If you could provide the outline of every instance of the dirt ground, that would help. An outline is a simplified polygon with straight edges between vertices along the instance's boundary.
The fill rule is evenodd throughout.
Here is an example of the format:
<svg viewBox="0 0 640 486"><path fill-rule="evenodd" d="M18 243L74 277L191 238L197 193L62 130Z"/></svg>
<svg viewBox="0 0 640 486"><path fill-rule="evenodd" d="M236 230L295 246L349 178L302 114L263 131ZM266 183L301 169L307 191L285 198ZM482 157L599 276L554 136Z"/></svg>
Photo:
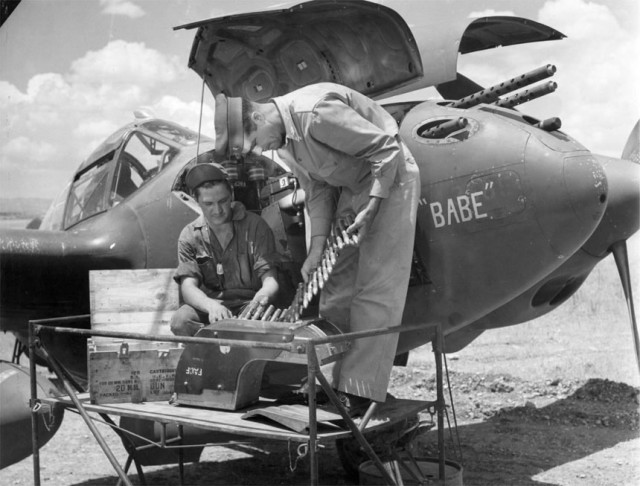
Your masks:
<svg viewBox="0 0 640 486"><path fill-rule="evenodd" d="M638 484L639 476L640 443L638 429L638 389L622 383L602 379L526 381L506 375L483 375L464 373L454 373L450 376L453 401L458 419L457 433L447 434L447 457L464 464L463 484L515 484L519 485L566 484L596 485L615 484ZM434 434L419 439L419 447L428 457L437 455Z"/></svg>
<svg viewBox="0 0 640 486"><path fill-rule="evenodd" d="M590 277L590 285L555 312L530 323L487 332L459 353L447 355L448 383L446 387L448 420L452 428L446 430L446 458L463 464L463 485L575 485L584 486L640 484L640 442L638 397L640 382L626 309L611 262ZM186 464L184 473L186 485L284 484L309 484L309 458L297 460L295 447L282 442L263 442L227 444L204 449L199 463ZM81 418L67 411L59 432L40 451L42 485L94 486L117 483L117 475ZM394 368L390 390L395 397L430 400L435 399L435 370L430 345L413 352L406 368ZM345 476L334 445L330 445L319 452L320 484L348 485L357 483ZM0 471L0 485L33 485L33 465L31 457ZM179 485L179 468L175 465L145 467L145 474L148 485ZM417 437L413 444L415 456L437 456L435 429ZM105 426L98 426L121 465L127 459L118 437ZM129 476L134 484L141 484L132 467ZM0 335L0 345L10 337Z"/></svg>
<svg viewBox="0 0 640 486"><path fill-rule="evenodd" d="M453 356L447 360L452 406L447 385L447 420L453 427L446 431L446 457L464 465L463 480L465 485L635 485L640 477L640 443L638 405L638 388L603 378L526 380L507 374L490 374L453 371L460 358ZM296 456L295 447L282 442L261 442L205 448L200 462L185 466L185 483L191 485L230 484L306 484L309 478L308 460L302 458L291 472ZM41 451L41 484L94 486L117 483L117 476L79 416L67 411L61 430ZM424 350L422 359L394 371L391 390L396 397L433 399L435 395L435 375L429 361L429 352ZM358 484L345 476L334 446L320 450L320 484ZM0 472L2 485L25 485L33 483L32 460L28 458ZM179 485L179 469L176 465L145 467L147 485ZM436 431L432 430L417 438L412 445L417 457L437 455ZM123 462L126 456L115 434L101 424L100 429L118 459ZM141 484L132 469L131 478L134 484ZM454 428L453 408L458 427ZM426 413L421 419L431 420Z"/></svg>

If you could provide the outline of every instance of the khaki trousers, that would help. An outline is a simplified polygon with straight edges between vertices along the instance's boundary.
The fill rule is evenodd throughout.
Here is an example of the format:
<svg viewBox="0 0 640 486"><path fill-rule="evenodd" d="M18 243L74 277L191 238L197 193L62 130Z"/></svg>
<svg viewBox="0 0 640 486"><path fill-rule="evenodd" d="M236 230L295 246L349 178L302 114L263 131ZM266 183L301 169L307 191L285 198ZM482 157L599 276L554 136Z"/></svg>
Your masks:
<svg viewBox="0 0 640 486"><path fill-rule="evenodd" d="M334 323L345 332L361 331L396 326L400 324L404 308L411 268L418 201L420 196L420 184L418 168L409 150L402 144L404 155L388 198L383 201L368 233L357 247L345 247L341 252L332 273L321 294L320 303L320 315ZM335 389L381 402L385 400L398 340L398 333L355 340L351 349L342 360L321 369ZM344 187L338 203L337 218L356 213L368 202L368 191L355 194Z"/></svg>

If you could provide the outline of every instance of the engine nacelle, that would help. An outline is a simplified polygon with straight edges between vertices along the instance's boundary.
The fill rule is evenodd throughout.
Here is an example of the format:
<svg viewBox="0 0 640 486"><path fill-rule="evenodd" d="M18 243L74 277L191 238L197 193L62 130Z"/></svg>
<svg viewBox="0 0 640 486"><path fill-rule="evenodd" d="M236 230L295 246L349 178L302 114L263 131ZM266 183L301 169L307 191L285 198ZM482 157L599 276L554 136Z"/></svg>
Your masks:
<svg viewBox="0 0 640 486"><path fill-rule="evenodd" d="M30 392L30 376L28 368L4 361L0 361L0 435L4 440L0 441L0 469L11 465L31 455L32 451L31 422L31 411L29 406ZM38 417L38 426L39 448L45 444L54 436L62 421L64 414L64 408L60 406L50 408L47 404L40 409ZM57 393L55 386L43 376L37 376L38 397L53 396Z"/></svg>

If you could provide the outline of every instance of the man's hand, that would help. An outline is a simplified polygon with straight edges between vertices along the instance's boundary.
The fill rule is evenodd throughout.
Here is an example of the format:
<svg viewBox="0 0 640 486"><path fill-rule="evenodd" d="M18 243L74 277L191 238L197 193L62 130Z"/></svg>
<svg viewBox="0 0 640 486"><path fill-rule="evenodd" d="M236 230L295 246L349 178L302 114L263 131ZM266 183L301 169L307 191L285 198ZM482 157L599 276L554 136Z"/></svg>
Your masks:
<svg viewBox="0 0 640 486"><path fill-rule="evenodd" d="M238 317L238 318L243 319L247 319L251 318L256 315L261 316L264 311L269 303L269 298L268 296L257 293L252 300L246 306L242 311Z"/></svg>
<svg viewBox="0 0 640 486"><path fill-rule="evenodd" d="M208 309L209 323L211 324L217 321L224 319L232 318L233 316L230 310L227 308L220 302L216 300L212 300L209 304Z"/></svg>
<svg viewBox="0 0 640 486"><path fill-rule="evenodd" d="M367 205L364 209L357 214L353 223L346 230L349 235L357 235L358 241L362 241L368 232L379 209L382 199L374 196L371 196Z"/></svg>
<svg viewBox="0 0 640 486"><path fill-rule="evenodd" d="M269 271L262 275L262 287L257 291L252 300L247 304L238 317L243 319L256 318L255 316L262 316L270 302L274 300L279 289L279 285L277 279L277 273L275 269L270 269Z"/></svg>
<svg viewBox="0 0 640 486"><path fill-rule="evenodd" d="M302 266L301 271L302 277L304 282L307 283L312 273L316 269L320 262L323 254L326 241L326 237L322 236L314 236L312 238L308 256Z"/></svg>

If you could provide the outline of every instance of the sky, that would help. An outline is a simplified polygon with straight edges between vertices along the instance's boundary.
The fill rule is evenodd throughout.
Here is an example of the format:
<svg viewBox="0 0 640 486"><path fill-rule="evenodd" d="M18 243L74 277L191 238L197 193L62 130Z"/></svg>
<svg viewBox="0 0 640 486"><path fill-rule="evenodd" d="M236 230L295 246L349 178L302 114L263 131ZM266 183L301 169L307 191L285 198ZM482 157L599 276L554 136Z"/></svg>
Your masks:
<svg viewBox="0 0 640 486"><path fill-rule="evenodd" d="M278 2L237 0L23 0L0 30L0 198L33 197L54 198L70 179L74 171L101 141L121 126L133 120L133 111L143 106L160 118L171 120L195 130L199 124L202 82L187 64L195 30L173 30L174 26L242 11L263 10ZM495 49L458 58L459 71L486 87L549 63L558 66L554 79L559 85L555 93L522 106L520 110L537 118L560 117L565 131L595 153L619 158L629 133L640 117L640 60L639 2L633 0L415 0L417 13L422 2L467 4L469 16L516 15L547 24L568 36L564 40ZM204 96L202 132L213 137L213 99L208 90ZM393 0L378 0L393 8Z"/></svg>

